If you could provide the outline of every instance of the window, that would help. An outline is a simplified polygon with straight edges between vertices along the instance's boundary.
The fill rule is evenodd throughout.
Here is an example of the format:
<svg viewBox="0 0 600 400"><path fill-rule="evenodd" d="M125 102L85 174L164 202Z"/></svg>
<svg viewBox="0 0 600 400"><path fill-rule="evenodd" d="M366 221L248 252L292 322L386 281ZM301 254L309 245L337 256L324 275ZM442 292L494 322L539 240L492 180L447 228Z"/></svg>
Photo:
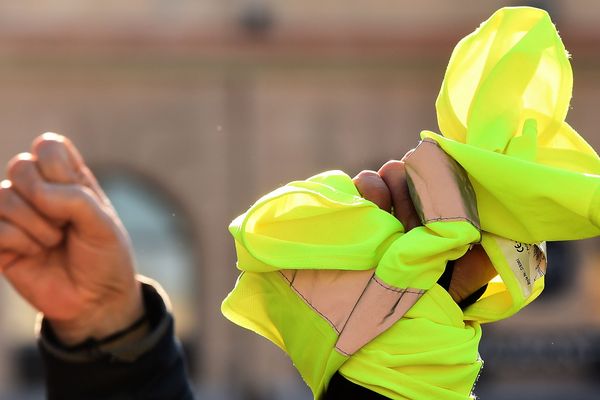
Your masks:
<svg viewBox="0 0 600 400"><path fill-rule="evenodd" d="M108 170L97 174L100 183L116 209L132 240L138 272L160 282L170 296L173 306L178 334L185 337L191 333L195 325L194 298L194 285L197 281L195 273L197 269L189 219L185 216L178 204L163 190L148 177L128 171Z"/></svg>

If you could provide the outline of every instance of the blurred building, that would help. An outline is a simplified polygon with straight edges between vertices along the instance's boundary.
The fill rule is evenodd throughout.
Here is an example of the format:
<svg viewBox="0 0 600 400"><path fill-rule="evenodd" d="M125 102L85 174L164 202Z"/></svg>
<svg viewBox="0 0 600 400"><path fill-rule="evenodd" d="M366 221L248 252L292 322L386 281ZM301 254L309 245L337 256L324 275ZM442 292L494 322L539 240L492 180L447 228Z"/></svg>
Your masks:
<svg viewBox="0 0 600 400"><path fill-rule="evenodd" d="M366 168L374 169L390 158L399 158L416 143L420 129L436 129L434 102L453 45L502 5L525 4L506 1L376 0L360 3L336 0L326 2L250 0L208 1L176 0L82 2L76 0L0 2L0 121L2 125L1 163L27 148L32 138L45 131L56 131L70 136L94 168L132 234L140 271L162 281L173 298L180 335L186 346L198 391L212 398L241 399L310 399L289 362L273 345L226 322L218 309L237 276L232 242L226 229L229 222L263 193L289 181L307 177L325 169L340 168L352 174ZM598 240L575 245L555 245L556 289L517 317L489 328L481 351L488 361L481 382L484 399L529 398L532 392L543 398L587 398L599 373L600 300L595 286L600 283L600 246ZM600 96L600 28L600 3L590 0L537 2L550 10L572 55L575 78L574 98L568 121L600 150L596 105ZM33 312L4 283L0 289L0 399L42 398L34 389L38 372L33 344ZM572 396L552 397L561 391L564 387Z"/></svg>

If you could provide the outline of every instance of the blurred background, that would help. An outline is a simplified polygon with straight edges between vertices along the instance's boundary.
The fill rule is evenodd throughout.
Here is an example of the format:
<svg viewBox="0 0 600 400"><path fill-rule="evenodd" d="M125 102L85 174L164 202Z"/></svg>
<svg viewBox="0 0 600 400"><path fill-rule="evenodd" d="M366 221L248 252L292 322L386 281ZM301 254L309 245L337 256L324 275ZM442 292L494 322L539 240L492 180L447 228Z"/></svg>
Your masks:
<svg viewBox="0 0 600 400"><path fill-rule="evenodd" d="M569 121L596 149L600 149L598 106L600 99L600 2L588 0L521 2L508 1L432 0L309 1L305 0L132 0L124 1L40 0L0 1L0 163L5 164L16 152L27 151L32 138L48 130L69 135L95 170L133 237L140 272L159 280L172 296L179 335L185 347L197 393L205 399L290 400L312 398L287 359L274 345L225 321L218 307L236 280L235 255L226 225L261 195L282 184L334 168L354 174L363 169L376 169L386 160L399 157L416 144L421 129L437 130L434 103L453 45L501 6L530 4L549 9L573 58L575 84ZM481 352L486 363L476 391L482 399L598 399L600 390L600 240L551 244L547 290L540 299L516 317L484 328ZM42 375L33 337L34 313L5 282L0 283L0 399L43 399Z"/></svg>

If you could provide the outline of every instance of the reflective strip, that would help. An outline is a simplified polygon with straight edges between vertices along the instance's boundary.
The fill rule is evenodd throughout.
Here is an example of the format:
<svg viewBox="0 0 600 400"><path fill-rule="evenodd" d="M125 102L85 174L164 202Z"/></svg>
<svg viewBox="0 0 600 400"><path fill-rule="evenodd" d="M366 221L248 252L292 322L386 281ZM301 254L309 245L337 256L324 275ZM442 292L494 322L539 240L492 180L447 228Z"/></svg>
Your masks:
<svg viewBox="0 0 600 400"><path fill-rule="evenodd" d="M345 355L351 355L390 327L404 315L417 301L425 291L413 289L403 289L395 288L385 284L374 275L363 294L358 301L346 325L343 329L335 348Z"/></svg>
<svg viewBox="0 0 600 400"><path fill-rule="evenodd" d="M423 224L438 221L456 221L463 220L469 222L480 231L480 226L475 193L465 170L454 160L442 150L436 142L430 139L425 139L420 143L412 154L406 158L405 165L409 190L415 208Z"/></svg>
<svg viewBox="0 0 600 400"><path fill-rule="evenodd" d="M339 335L335 348L341 353L349 356L353 354L391 326L403 316L416 302L425 291L414 289L400 289L386 284L374 275L375 269L363 271L327 270L284 270L280 272L296 292L309 306L329 322Z"/></svg>
<svg viewBox="0 0 600 400"><path fill-rule="evenodd" d="M281 271L296 292L316 311L329 322L338 333L342 331L354 307L374 273L374 270L353 271L341 270L286 270Z"/></svg>
<svg viewBox="0 0 600 400"><path fill-rule="evenodd" d="M363 271L335 270L284 270L280 273L303 300L327 321L339 335L335 348L341 353L349 356L353 354L399 320L418 300L424 294L424 290L399 288L388 285L375 276L375 269ZM421 142L417 148L405 161L407 177L411 197L421 220L424 224L436 221L467 221L480 230L475 193L464 169L443 151L434 141L425 139Z"/></svg>

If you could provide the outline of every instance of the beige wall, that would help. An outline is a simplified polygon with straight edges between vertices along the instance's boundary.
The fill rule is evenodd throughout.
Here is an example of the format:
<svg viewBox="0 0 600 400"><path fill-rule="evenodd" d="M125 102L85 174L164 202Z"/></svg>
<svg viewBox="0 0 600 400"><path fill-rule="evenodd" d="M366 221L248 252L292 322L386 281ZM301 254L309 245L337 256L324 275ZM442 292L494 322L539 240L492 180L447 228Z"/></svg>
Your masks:
<svg viewBox="0 0 600 400"><path fill-rule="evenodd" d="M525 1L422 0L418 2L407 0L374 0L364 3L343 1L261 0L229 0L223 1L163 0L143 1L139 0L98 2L70 0L48 1L23 0L16 2L0 1L0 18L5 29L33 30L45 27L88 25L97 28L108 28L124 24L129 25L157 23L173 27L184 23L204 23L210 26L234 23L242 11L252 6L261 5L268 7L281 28L312 26L316 25L343 28L379 29L383 28L422 33L434 30L444 31L457 27L466 28L486 18L491 11L502 6L527 4ZM537 2L548 5L559 14L560 21L580 29L595 31L600 5L596 0L572 0L567 2L546 0Z"/></svg>
<svg viewBox="0 0 600 400"><path fill-rule="evenodd" d="M192 221L199 259L197 274L197 337L201 340L202 374L197 379L217 386L233 381L252 382L266 388L275 380L294 381L295 372L276 348L228 323L220 316L219 304L235 281L233 247L225 226L261 194L288 181L307 177L324 169L341 168L352 174L399 156L416 143L420 129L436 129L434 103L452 44L479 24L499 2L448 1L372 1L368 7L350 6L348 2L308 2L300 1L270 2L278 22L276 29L294 31L298 35L271 42L262 39L232 42L227 40L238 31L235 14L248 1L208 2L181 1L171 7L167 1L86 3L65 0L57 3L32 1L0 2L0 19L11 21L1 29L14 35L0 40L0 120L2 124L1 164L17 152L25 150L33 137L49 129L70 135L93 166L125 165L155 178L164 190L176 196ZM587 1L588 13L584 13L575 1L560 5L563 32L576 31L570 48L574 54L575 96L569 120L598 150L600 143L596 105L600 96L598 31L592 29L600 12L597 2ZM507 328L554 324L552 310L547 306L506 324ZM183 35L184 46L169 37L180 16L185 21L205 21L209 29L200 24ZM586 296L594 295L582 278L567 310L580 310L590 304ZM89 22L100 33L130 20L134 29L88 39L82 23ZM564 327L600 323L583 313L572 312ZM298 42L293 37L309 37L323 33L328 40L320 42ZM342 40L344 30L352 31L358 45ZM599 266L593 261L587 261L587 272ZM49 42L46 33L63 32ZM587 244L587 254L599 243ZM380 45L377 38L385 38L387 44ZM421 35L429 37L423 45Z"/></svg>

